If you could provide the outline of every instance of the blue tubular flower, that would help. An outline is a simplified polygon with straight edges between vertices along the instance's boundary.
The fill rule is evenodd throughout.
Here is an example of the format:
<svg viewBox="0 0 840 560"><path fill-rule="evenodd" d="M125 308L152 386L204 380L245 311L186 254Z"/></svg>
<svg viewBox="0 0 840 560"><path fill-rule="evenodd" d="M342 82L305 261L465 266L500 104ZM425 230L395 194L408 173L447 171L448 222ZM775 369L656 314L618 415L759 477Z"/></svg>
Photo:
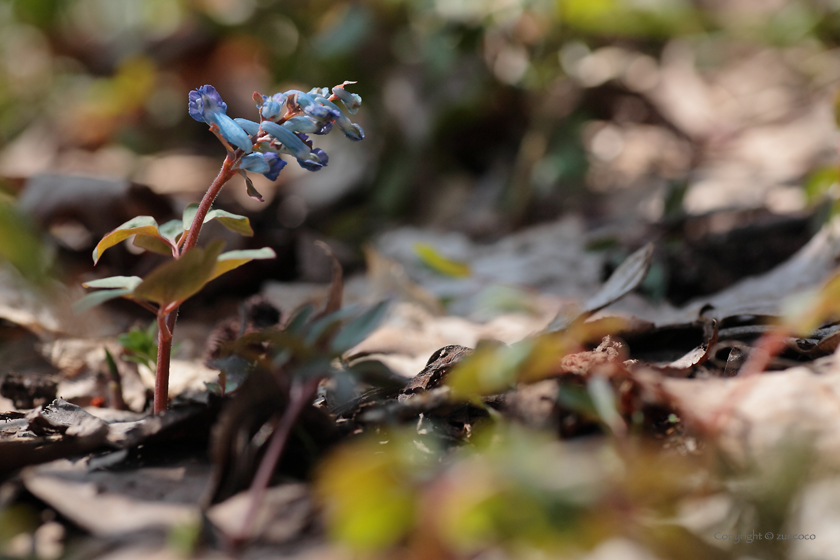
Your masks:
<svg viewBox="0 0 840 560"><path fill-rule="evenodd" d="M337 86L332 89L332 93L342 101L350 114L356 114L362 102L361 97L357 94L345 91L343 84L342 86ZM346 85L349 82L345 82ZM349 83L355 83L354 81Z"/></svg>
<svg viewBox="0 0 840 560"><path fill-rule="evenodd" d="M303 116L297 116L289 119L281 125L284 129L285 128L291 132L316 133L324 127L321 124L309 117Z"/></svg>
<svg viewBox="0 0 840 560"><path fill-rule="evenodd" d="M324 98L319 97L315 102L309 105L304 109L304 113L316 119L323 120L328 120L332 121L341 117L341 112L333 103L333 107L328 107L319 101Z"/></svg>
<svg viewBox="0 0 840 560"><path fill-rule="evenodd" d="M188 110L191 117L200 122L204 122L210 125L218 125L220 135L228 142L248 153L252 152L252 143L247 133L232 119L226 115L227 106L213 86L205 85L189 93L189 101Z"/></svg>
<svg viewBox="0 0 840 560"><path fill-rule="evenodd" d="M310 105L314 103L314 96L311 95L298 90L290 90L285 93L288 96L294 95L295 96L294 100L300 108L304 110Z"/></svg>
<svg viewBox="0 0 840 560"><path fill-rule="evenodd" d="M232 119L223 113L215 114L215 122L219 127L222 137L230 143L241 149L246 153L252 152L253 148L252 142L248 134Z"/></svg>
<svg viewBox="0 0 840 560"><path fill-rule="evenodd" d="M277 154L271 153L261 153L257 152L244 156L241 161L240 168L257 173L263 174L267 178L272 181L276 180L280 172L285 166L287 162L281 159Z"/></svg>
<svg viewBox="0 0 840 560"><path fill-rule="evenodd" d="M265 177L272 181L276 180L281 170L286 166L287 162L279 157L277 154L271 153L264 154L264 158L268 163L270 169L268 173L264 173Z"/></svg>
<svg viewBox="0 0 840 560"><path fill-rule="evenodd" d="M241 159L240 168L257 173L264 173L269 172L270 168L268 162L265 161L263 153L256 152L245 156Z"/></svg>
<svg viewBox="0 0 840 560"><path fill-rule="evenodd" d="M240 118L233 119L245 132L251 136L257 135L260 127L259 123L254 122L249 120Z"/></svg>
<svg viewBox="0 0 840 560"><path fill-rule="evenodd" d="M330 108L325 107L316 101L316 97L311 93L305 93L298 90L289 90L286 95L295 95L295 101L300 108L307 115L320 120L336 118L339 116ZM324 88L313 88L313 92Z"/></svg>
<svg viewBox="0 0 840 560"><path fill-rule="evenodd" d="M270 121L266 121L261 124L263 130L275 138L284 145L294 157L298 159L309 160L310 148L297 136L292 132L278 124Z"/></svg>
<svg viewBox="0 0 840 560"><path fill-rule="evenodd" d="M213 86L209 85L205 85L189 93L189 101L188 110L191 117L200 122L204 122L211 124L206 115L209 113L226 113L227 106Z"/></svg>
<svg viewBox="0 0 840 560"><path fill-rule="evenodd" d="M346 137L354 141L359 141L363 140L365 136L363 128L359 125L355 123L351 123L351 126L347 129L342 129Z"/></svg>
<svg viewBox="0 0 840 560"><path fill-rule="evenodd" d="M282 106L283 105L272 99L265 102L260 109L260 113L263 118L270 120L275 121L280 118L282 110Z"/></svg>
<svg viewBox="0 0 840 560"><path fill-rule="evenodd" d="M332 129L333 125L332 121L328 121L318 130L314 132L314 134L319 135L325 135L329 133Z"/></svg>
<svg viewBox="0 0 840 560"><path fill-rule="evenodd" d="M325 87L317 88L319 87L314 87L307 93L316 97L327 97L329 93L329 89Z"/></svg>
<svg viewBox="0 0 840 560"><path fill-rule="evenodd" d="M317 171L327 166L329 159L328 155L324 151L319 148L315 148L312 152L312 156L318 160L316 162L314 159L304 160L298 159L297 161L301 167L310 171Z"/></svg>
<svg viewBox="0 0 840 560"><path fill-rule="evenodd" d="M364 131L360 126L354 123L333 103L327 99L319 97L315 100L324 106L335 110L339 115L336 119L336 123L339 127L349 139L356 141L362 140L364 137Z"/></svg>

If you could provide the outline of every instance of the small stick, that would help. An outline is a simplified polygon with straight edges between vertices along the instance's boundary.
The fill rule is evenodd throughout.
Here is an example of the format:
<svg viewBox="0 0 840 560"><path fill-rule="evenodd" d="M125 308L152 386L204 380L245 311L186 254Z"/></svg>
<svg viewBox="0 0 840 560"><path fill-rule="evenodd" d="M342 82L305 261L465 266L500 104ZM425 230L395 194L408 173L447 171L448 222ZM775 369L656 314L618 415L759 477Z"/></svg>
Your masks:
<svg viewBox="0 0 840 560"><path fill-rule="evenodd" d="M272 435L268 448L260 464L249 491L251 495L251 500L239 534L233 539L239 543L244 543L249 537L257 513L264 499L270 480L285 447L292 429L299 416L308 405L313 401L319 384L322 378L318 377L301 382L295 380L290 391L290 400L288 408L284 411L279 424Z"/></svg>
<svg viewBox="0 0 840 560"><path fill-rule="evenodd" d="M105 348L106 361L108 366L109 373L108 388L109 403L112 408L119 410L126 410L127 408L124 400L121 381L121 377L115 361L109 350Z"/></svg>

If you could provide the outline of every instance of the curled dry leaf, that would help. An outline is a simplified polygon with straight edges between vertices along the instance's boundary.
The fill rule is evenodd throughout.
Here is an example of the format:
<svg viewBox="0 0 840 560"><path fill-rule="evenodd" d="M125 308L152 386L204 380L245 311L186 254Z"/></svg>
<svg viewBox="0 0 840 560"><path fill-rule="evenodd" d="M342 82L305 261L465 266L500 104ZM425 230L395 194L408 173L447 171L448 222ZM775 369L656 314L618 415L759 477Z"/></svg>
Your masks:
<svg viewBox="0 0 840 560"><path fill-rule="evenodd" d="M649 243L629 256L614 272L598 292L586 301L582 311L575 313L560 313L546 328L546 332L554 332L568 328L574 322L587 318L597 311L617 301L628 294L640 285L646 276L652 262L654 245Z"/></svg>
<svg viewBox="0 0 840 560"><path fill-rule="evenodd" d="M320 240L316 240L315 245L322 249L330 257L332 276L326 303L323 310L318 316L325 316L339 310L342 305L343 287L343 270L341 265L334 253L327 243Z"/></svg>

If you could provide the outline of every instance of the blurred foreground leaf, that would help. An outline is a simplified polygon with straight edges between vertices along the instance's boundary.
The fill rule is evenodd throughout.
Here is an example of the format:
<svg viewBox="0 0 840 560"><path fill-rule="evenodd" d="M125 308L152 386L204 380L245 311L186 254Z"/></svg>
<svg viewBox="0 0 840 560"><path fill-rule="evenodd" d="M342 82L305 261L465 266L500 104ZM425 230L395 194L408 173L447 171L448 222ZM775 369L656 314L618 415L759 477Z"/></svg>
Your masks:
<svg viewBox="0 0 840 560"><path fill-rule="evenodd" d="M35 231L24 217L19 214L10 204L0 201L0 260L5 260L15 267L25 278L32 282L38 283L43 280L46 274L48 259Z"/></svg>
<svg viewBox="0 0 840 560"><path fill-rule="evenodd" d="M446 384L452 389L454 397L470 400L476 397L498 394L510 389L514 384L522 382L535 382L555 374L562 358L572 352L578 351L586 345L600 341L604 336L621 331L628 325L625 320L618 318L606 318L601 320L574 324L568 329L554 333L545 333L535 337L525 339L512 345L479 345L472 354L459 363L448 376Z"/></svg>
<svg viewBox="0 0 840 560"><path fill-rule="evenodd" d="M357 550L378 550L397 543L415 523L417 514L418 482L434 458L423 454L414 446L409 434L397 432L377 438L369 437L355 443L341 447L323 465L319 473L317 491L325 509L331 536Z"/></svg>
<svg viewBox="0 0 840 560"><path fill-rule="evenodd" d="M382 550L399 543L434 542L451 552L469 557L489 546L500 545L516 550L524 546L533 550L559 552L566 544L590 546L602 538L602 523L585 511L598 507L600 497L610 491L608 462L601 461L607 456L581 450L573 454L548 434L541 434L506 425L500 425L477 435L472 446L460 449L449 457L442 457L434 443L405 431L365 437L341 448L324 463L317 480L317 489L326 513L331 536L357 550Z"/></svg>

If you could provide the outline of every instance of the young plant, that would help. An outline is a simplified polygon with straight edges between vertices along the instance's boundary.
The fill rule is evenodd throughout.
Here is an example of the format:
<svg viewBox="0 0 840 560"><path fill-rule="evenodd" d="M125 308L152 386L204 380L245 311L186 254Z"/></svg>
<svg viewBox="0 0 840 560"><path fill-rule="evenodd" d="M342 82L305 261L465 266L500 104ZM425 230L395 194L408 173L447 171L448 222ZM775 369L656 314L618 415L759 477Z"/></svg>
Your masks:
<svg viewBox="0 0 840 560"><path fill-rule="evenodd" d="M300 166L310 171L317 171L328 164L328 155L319 148L314 148L307 134L326 135L336 124L349 139L356 141L363 139L364 133L360 126L350 121L336 103L342 102L349 113L354 114L362 102L360 96L345 91L345 86L355 82L346 82L331 89L315 88L307 92L292 90L268 96L255 93L253 97L260 114L260 122L228 117L226 105L213 86L205 85L190 93L188 110L191 117L208 125L228 151L220 171L199 204L191 204L185 209L181 220L172 220L160 225L151 216L140 216L128 221L103 237L92 253L96 264L105 250L134 235L134 246L171 256L172 260L152 271L145 279L135 276L116 276L88 282L84 287L101 289L87 295L76 304L77 313L118 297L131 299L157 316L158 346L154 400L154 413L165 411L168 405L168 384L172 338L179 307L186 300L197 293L211 280L252 260L275 258L275 252L269 248L223 252L224 241L213 241L203 248L195 247L202 227L208 221L216 220L231 231L247 236L253 236L248 218L211 207L224 185L238 173L244 177L248 195L263 201L245 171L262 174L273 182L287 162L279 156L289 155L295 158Z"/></svg>
<svg viewBox="0 0 840 560"><path fill-rule="evenodd" d="M243 544L249 539L257 513L279 461L291 437L307 409L311 410L321 381L331 380L336 401L340 405L344 399L352 399L360 385L393 385L404 381L380 362L370 359L362 359L350 364L341 359L350 349L359 344L379 326L387 311L387 302L382 302L367 308L341 307L341 277L334 276L330 295L324 309L319 312L310 304L301 307L292 316L283 329L273 329L247 334L234 343L232 350L249 364L245 381L214 432L214 441L211 452L220 475L215 481L216 487L211 494L217 498L220 488L235 489L243 466L253 464L257 456L261 457L250 485L250 503L243 516L240 532L229 536L234 544Z"/></svg>

